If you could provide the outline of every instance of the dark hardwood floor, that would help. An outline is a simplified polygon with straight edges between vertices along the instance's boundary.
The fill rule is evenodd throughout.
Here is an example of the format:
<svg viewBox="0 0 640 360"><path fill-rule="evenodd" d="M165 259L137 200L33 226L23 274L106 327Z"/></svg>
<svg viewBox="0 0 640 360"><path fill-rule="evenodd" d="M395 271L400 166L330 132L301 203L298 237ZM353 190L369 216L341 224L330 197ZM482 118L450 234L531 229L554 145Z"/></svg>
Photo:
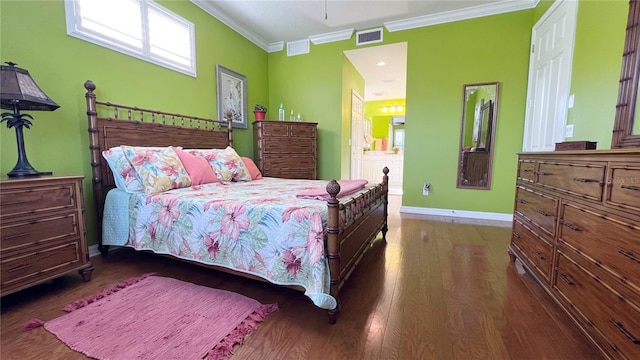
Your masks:
<svg viewBox="0 0 640 360"><path fill-rule="evenodd" d="M165 258L126 250L115 252L106 258L94 257L95 270L92 281L84 283L76 273L2 298L0 322L1 332L0 359L84 359L82 355L71 350L42 328L29 331L22 331L23 324L34 318L49 320L63 315L61 308L76 299L85 297L122 280L150 272L199 284L238 292L264 303L278 303L281 310L271 315L237 348L231 359L506 359L601 359L596 350L529 276L519 274L507 253L511 228L420 219L399 215L399 197L393 197L386 244L378 240L365 256L341 293L342 311L335 326L328 323L326 311L317 308L300 292L194 266Z"/></svg>

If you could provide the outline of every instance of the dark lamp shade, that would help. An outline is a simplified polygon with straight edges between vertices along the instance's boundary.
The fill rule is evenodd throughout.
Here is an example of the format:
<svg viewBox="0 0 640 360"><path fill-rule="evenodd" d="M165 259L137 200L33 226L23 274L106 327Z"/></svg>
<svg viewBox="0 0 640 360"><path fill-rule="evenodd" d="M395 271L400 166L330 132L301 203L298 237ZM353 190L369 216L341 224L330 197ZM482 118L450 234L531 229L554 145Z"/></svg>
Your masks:
<svg viewBox="0 0 640 360"><path fill-rule="evenodd" d="M17 104L20 110L49 111L53 111L60 106L47 96L38 86L31 77L27 70L17 67L10 62L9 65L0 65L0 108L14 110L14 104Z"/></svg>

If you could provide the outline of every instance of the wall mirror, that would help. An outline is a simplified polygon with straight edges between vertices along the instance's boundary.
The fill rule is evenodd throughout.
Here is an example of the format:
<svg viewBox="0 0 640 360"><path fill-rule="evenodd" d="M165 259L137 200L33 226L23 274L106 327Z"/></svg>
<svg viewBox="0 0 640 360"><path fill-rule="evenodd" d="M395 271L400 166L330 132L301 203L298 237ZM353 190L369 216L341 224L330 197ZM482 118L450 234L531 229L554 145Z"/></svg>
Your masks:
<svg viewBox="0 0 640 360"><path fill-rule="evenodd" d="M618 99L611 148L640 147L640 108L638 92L639 88L638 83L640 79L640 57L638 53L640 49L640 0L630 0L629 11L625 42L622 60L622 67L619 85Z"/></svg>
<svg viewBox="0 0 640 360"><path fill-rule="evenodd" d="M499 83L495 82L469 84L463 85L462 110L462 120L461 124L457 184L457 188L482 189L486 190L490 189L497 116L498 93Z"/></svg>

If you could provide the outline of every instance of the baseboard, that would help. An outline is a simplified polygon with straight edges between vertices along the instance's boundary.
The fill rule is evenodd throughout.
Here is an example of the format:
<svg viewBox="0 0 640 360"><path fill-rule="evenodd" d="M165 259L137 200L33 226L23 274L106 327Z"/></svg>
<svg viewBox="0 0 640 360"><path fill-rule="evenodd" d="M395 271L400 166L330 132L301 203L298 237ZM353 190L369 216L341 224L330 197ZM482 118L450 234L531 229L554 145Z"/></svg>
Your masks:
<svg viewBox="0 0 640 360"><path fill-rule="evenodd" d="M483 220L496 222L496 225L508 227L512 227L513 218L513 214L497 213L472 211L449 209L428 208L404 206L401 206L400 211L402 213L420 215L439 217L443 217L467 219Z"/></svg>

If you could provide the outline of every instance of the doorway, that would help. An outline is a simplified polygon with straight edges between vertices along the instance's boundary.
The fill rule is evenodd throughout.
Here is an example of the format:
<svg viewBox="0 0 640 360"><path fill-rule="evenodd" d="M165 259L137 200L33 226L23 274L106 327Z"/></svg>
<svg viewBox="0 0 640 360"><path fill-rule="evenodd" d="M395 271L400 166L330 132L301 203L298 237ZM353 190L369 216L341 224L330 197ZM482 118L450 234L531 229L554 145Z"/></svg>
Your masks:
<svg viewBox="0 0 640 360"><path fill-rule="evenodd" d="M407 42L403 42L344 51L345 55L365 81L363 117L358 111L360 103L356 94L352 94L350 158L350 174L352 179L361 178L374 182L381 182L383 174L382 170L385 166L389 168L389 193L402 195L404 147L404 135L406 96Z"/></svg>
<svg viewBox="0 0 640 360"><path fill-rule="evenodd" d="M533 27L531 47L524 136L523 143L523 151L551 151L555 149L555 143L564 141L571 78L577 7L577 1L564 0L555 2L551 7Z"/></svg>

